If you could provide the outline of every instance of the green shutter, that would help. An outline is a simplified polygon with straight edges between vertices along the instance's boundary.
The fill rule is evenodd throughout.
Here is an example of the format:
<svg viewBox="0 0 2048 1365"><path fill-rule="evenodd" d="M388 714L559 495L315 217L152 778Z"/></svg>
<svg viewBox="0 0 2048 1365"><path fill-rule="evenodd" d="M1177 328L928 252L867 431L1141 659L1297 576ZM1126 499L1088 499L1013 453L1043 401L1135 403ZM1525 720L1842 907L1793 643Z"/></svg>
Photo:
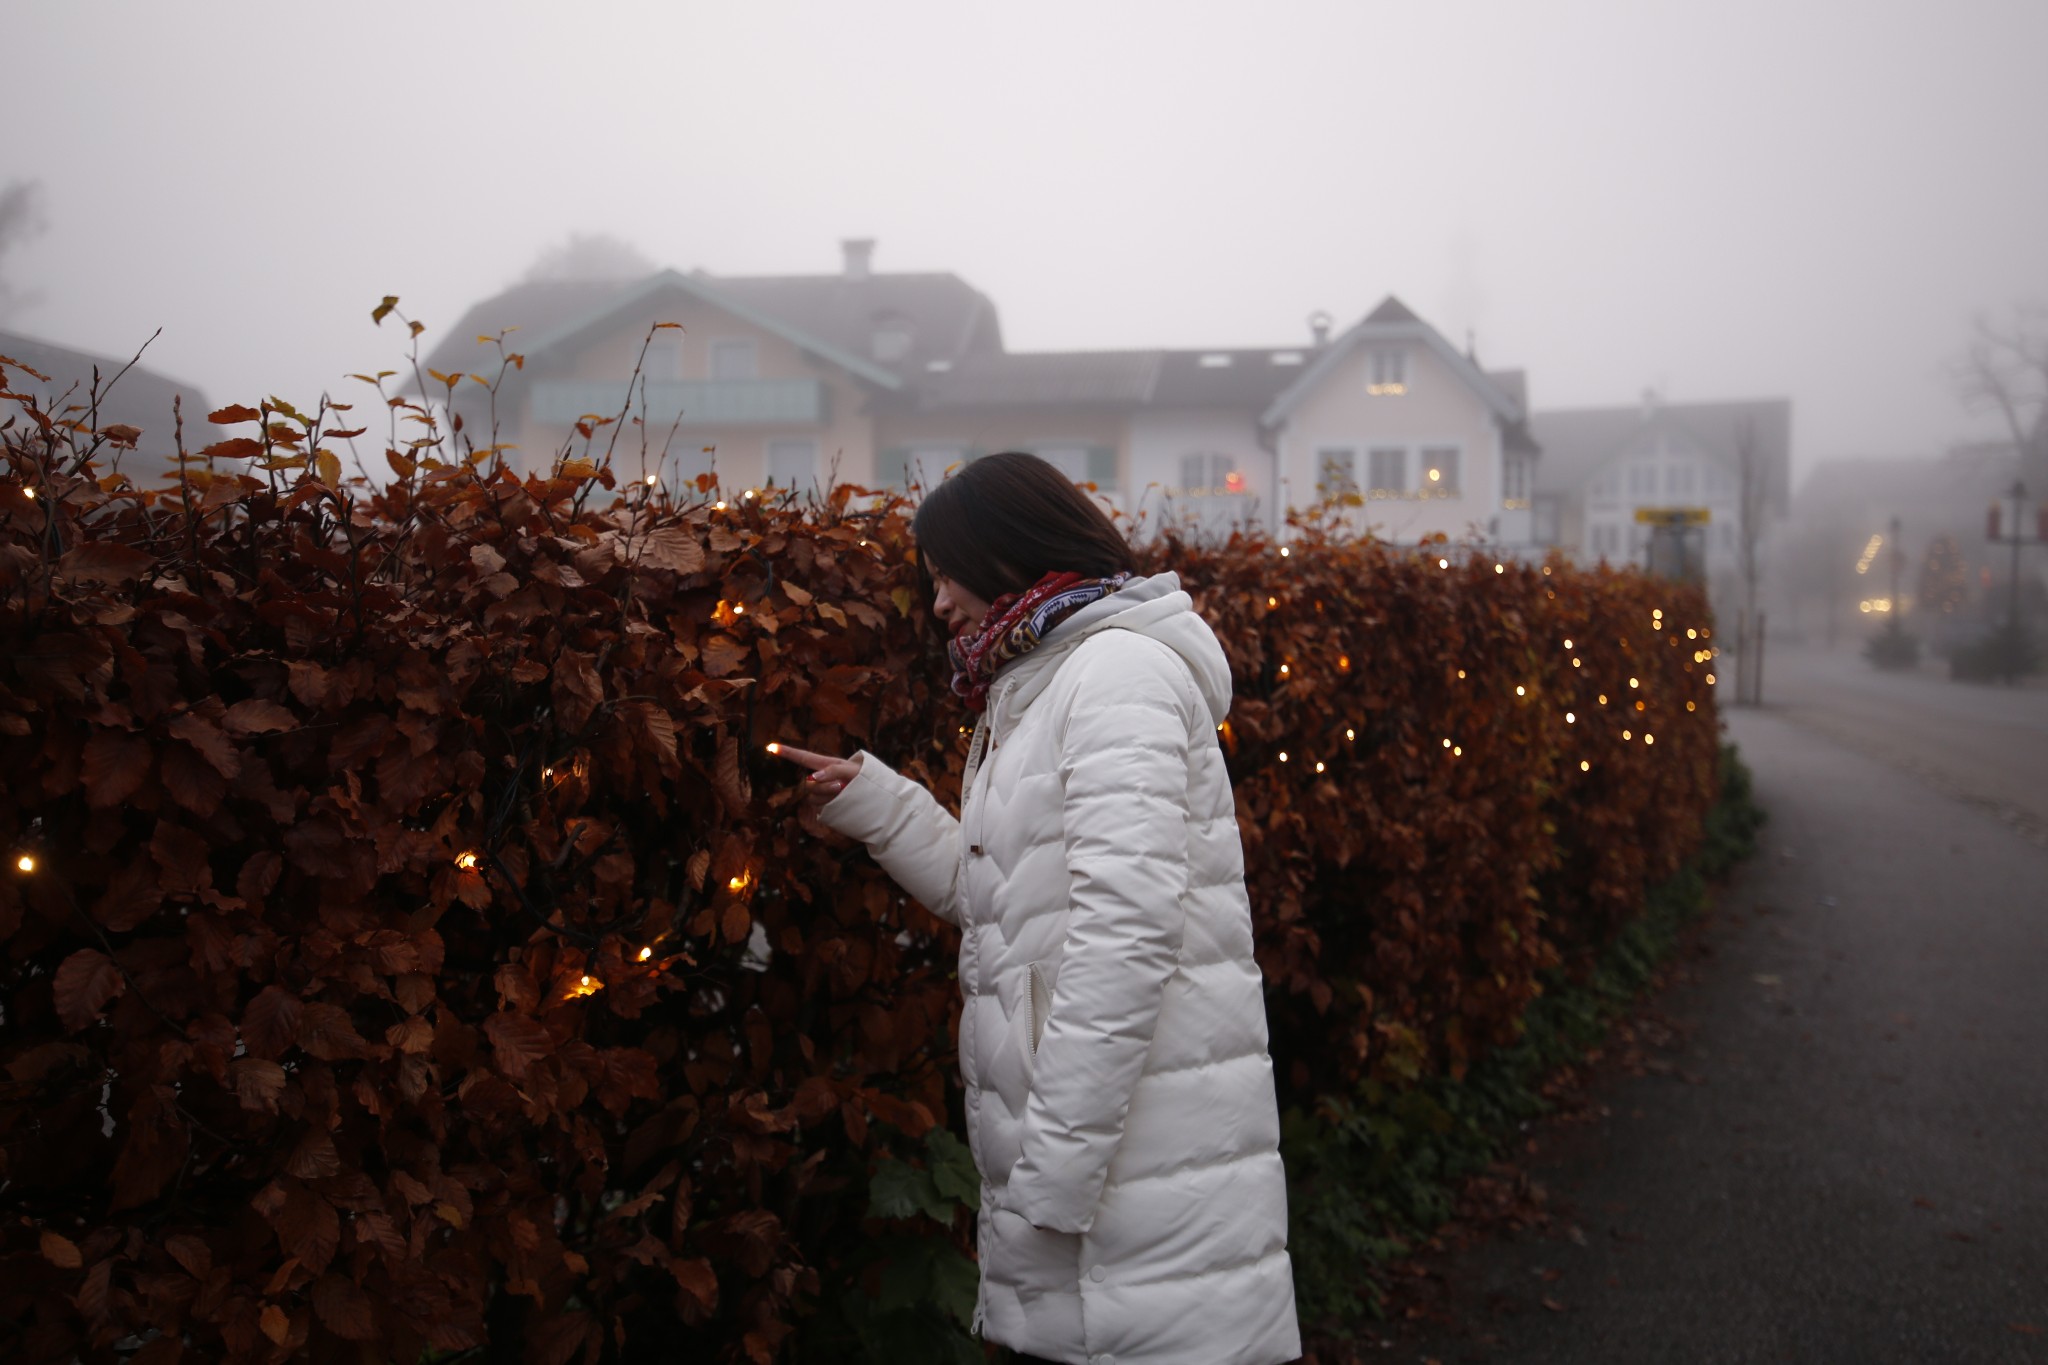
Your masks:
<svg viewBox="0 0 2048 1365"><path fill-rule="evenodd" d="M887 448L878 452L876 459L876 480L883 488L901 490L908 485L907 471L909 452L906 448Z"/></svg>
<svg viewBox="0 0 2048 1365"><path fill-rule="evenodd" d="M1088 481L1105 490L1118 488L1118 453L1114 448L1102 447L1091 447L1088 451Z"/></svg>

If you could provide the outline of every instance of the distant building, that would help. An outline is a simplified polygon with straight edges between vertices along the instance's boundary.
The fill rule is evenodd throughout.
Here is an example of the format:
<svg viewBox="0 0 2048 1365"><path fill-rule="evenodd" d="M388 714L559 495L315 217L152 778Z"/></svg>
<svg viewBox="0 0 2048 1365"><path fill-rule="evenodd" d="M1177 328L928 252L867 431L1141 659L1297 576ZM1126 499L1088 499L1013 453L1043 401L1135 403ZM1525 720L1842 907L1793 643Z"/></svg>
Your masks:
<svg viewBox="0 0 2048 1365"><path fill-rule="evenodd" d="M1784 517L1790 500L1790 402L1782 399L1699 403L1665 403L1651 393L1637 406L1539 411L1530 420L1543 456L1534 473L1534 537L1580 562L1643 563L1650 529L1636 518L1640 509L1702 508L1708 516L1703 543L1706 578L1719 597L1731 590L1744 540L1742 502L1746 448L1762 524L1755 528L1760 545L1771 524Z"/></svg>
<svg viewBox="0 0 2048 1365"><path fill-rule="evenodd" d="M188 447L195 451L213 439L213 429L206 425L208 409L204 396L193 386L164 376L137 364L122 373L129 360L90 353L8 331L0 331L0 355L42 374L48 382L39 382L11 368L7 382L15 391L32 394L51 416L94 421L100 430L115 425L130 425L142 433L136 448L138 454L169 456L176 454L174 403L181 403ZM93 411L94 371L98 371L100 396Z"/></svg>
<svg viewBox="0 0 2048 1365"><path fill-rule="evenodd" d="M1522 375L1486 373L1394 298L1334 340L1320 325L1309 344L1287 347L1018 353L1006 350L993 302L955 275L875 273L870 241L848 241L836 276L717 277L664 270L635 283L527 283L474 306L426 360L441 374L496 373L495 351L474 341L517 325L506 346L526 359L499 392L496 438L482 388L459 383L452 397L473 442L514 444L516 465L539 468L576 440L576 424L590 415L639 417L663 478L689 478L715 466L726 487L812 487L832 481L895 487L936 481L950 465L1001 449L1030 449L1129 513L1222 531L1237 523L1279 527L1286 509L1336 495L1357 525L1407 543L1436 532L1526 545L1537 447L1528 431ZM631 467L642 436L621 437ZM626 400L636 362L645 384Z"/></svg>

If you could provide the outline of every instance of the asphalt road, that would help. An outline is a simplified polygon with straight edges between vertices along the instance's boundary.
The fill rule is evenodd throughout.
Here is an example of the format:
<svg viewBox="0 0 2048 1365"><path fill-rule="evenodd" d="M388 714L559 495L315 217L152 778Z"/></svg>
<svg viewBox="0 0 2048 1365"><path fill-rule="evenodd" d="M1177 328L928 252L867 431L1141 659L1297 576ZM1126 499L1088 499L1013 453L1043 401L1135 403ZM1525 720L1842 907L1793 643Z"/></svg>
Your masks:
<svg viewBox="0 0 2048 1365"><path fill-rule="evenodd" d="M1760 852L1722 895L1702 958L1660 1006L1686 1036L1667 1074L1606 1075L1595 1082L1595 1122L1542 1126L1528 1164L1565 1215L1551 1234L1475 1245L1442 1264L1451 1326L1389 1332L1387 1359L1598 1365L1604 1362L2048 1362L2048 846L2048 690L1989 693L1931 677L1873 678L1854 658L1775 661L1763 711L1736 712L1729 721L1772 816Z"/></svg>

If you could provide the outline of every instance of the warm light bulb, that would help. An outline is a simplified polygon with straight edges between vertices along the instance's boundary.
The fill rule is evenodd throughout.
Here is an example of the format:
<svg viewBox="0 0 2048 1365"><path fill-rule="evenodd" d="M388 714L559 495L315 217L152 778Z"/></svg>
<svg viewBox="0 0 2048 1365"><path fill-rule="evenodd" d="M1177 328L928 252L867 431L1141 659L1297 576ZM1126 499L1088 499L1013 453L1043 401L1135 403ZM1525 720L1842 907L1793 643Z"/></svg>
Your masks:
<svg viewBox="0 0 2048 1365"><path fill-rule="evenodd" d="M1598 698L1598 703L1603 706L1607 704L1608 700L1606 694L1600 694Z"/></svg>
<svg viewBox="0 0 2048 1365"><path fill-rule="evenodd" d="M1581 760L1579 766L1582 772L1589 771L1590 769L1590 763L1585 760Z"/></svg>
<svg viewBox="0 0 2048 1365"><path fill-rule="evenodd" d="M1625 728L1621 733L1621 737L1625 742L1630 740L1632 737L1632 732Z"/></svg>
<svg viewBox="0 0 2048 1365"><path fill-rule="evenodd" d="M1326 765L1322 762L1318 761L1315 766L1315 771L1318 773L1324 773Z"/></svg>
<svg viewBox="0 0 2048 1365"><path fill-rule="evenodd" d="M1563 646L1567 651L1571 651L1574 647L1574 641L1567 639L1563 642Z"/></svg>
<svg viewBox="0 0 2048 1365"><path fill-rule="evenodd" d="M651 946L643 946L640 950L637 956L639 961L644 962L650 960L653 954Z"/></svg>
<svg viewBox="0 0 2048 1365"><path fill-rule="evenodd" d="M1280 676L1285 677L1289 675L1290 671L1290 665L1284 664L1280 666L1279 672Z"/></svg>
<svg viewBox="0 0 2048 1365"><path fill-rule="evenodd" d="M1462 755L1462 746L1454 746L1452 751L1455 758Z"/></svg>
<svg viewBox="0 0 2048 1365"><path fill-rule="evenodd" d="M1284 558L1289 557L1290 553L1289 547L1283 546L1279 548L1279 555Z"/></svg>
<svg viewBox="0 0 2048 1365"><path fill-rule="evenodd" d="M14 864L21 873L28 874L35 873L37 866L37 861L32 854L24 853L17 857Z"/></svg>
<svg viewBox="0 0 2048 1365"><path fill-rule="evenodd" d="M456 857L455 864L460 871L473 871L478 865L478 855L472 851L465 851Z"/></svg>
<svg viewBox="0 0 2048 1365"><path fill-rule="evenodd" d="M1448 560L1440 557L1439 562L1439 569L1448 569Z"/></svg>
<svg viewBox="0 0 2048 1365"><path fill-rule="evenodd" d="M1712 686L1717 682L1714 674L1710 673L1705 676L1705 681L1707 685Z"/></svg>
<svg viewBox="0 0 2048 1365"><path fill-rule="evenodd" d="M1580 658L1574 657L1571 661L1573 667L1578 668L1582 666Z"/></svg>
<svg viewBox="0 0 2048 1365"><path fill-rule="evenodd" d="M1345 737L1347 741L1355 741L1355 731L1351 728L1347 728L1345 732Z"/></svg>
<svg viewBox="0 0 2048 1365"><path fill-rule="evenodd" d="M1653 617L1661 619L1663 614L1660 608L1653 608Z"/></svg>
<svg viewBox="0 0 2048 1365"><path fill-rule="evenodd" d="M37 491L31 487L24 487L23 494L26 499L32 501L37 498Z"/></svg>
<svg viewBox="0 0 2048 1365"><path fill-rule="evenodd" d="M645 483L651 487L658 484L658 475L651 473L645 477Z"/></svg>
<svg viewBox="0 0 2048 1365"><path fill-rule="evenodd" d="M770 742L765 746L768 753L772 755L779 755L782 747L778 742Z"/></svg>
<svg viewBox="0 0 2048 1365"><path fill-rule="evenodd" d="M1686 708L1688 712L1695 711L1696 707L1693 701L1688 700L1686 704Z"/></svg>
<svg viewBox="0 0 2048 1365"><path fill-rule="evenodd" d="M721 499L714 504L714 510L727 510L727 503Z"/></svg>
<svg viewBox="0 0 2048 1365"><path fill-rule="evenodd" d="M1347 671L1350 667L1350 661L1347 655L1340 655L1338 661L1338 666L1341 671Z"/></svg>
<svg viewBox="0 0 2048 1365"><path fill-rule="evenodd" d="M1289 756L1287 752L1281 751L1278 755L1278 762L1285 763L1289 761Z"/></svg>
<svg viewBox="0 0 2048 1365"><path fill-rule="evenodd" d="M736 892L741 891L746 886L746 879L744 875L732 877L728 883L729 890Z"/></svg>
<svg viewBox="0 0 2048 1365"><path fill-rule="evenodd" d="M1466 673L1464 669L1458 669L1456 675L1458 679L1462 680L1466 678Z"/></svg>
<svg viewBox="0 0 2048 1365"><path fill-rule="evenodd" d="M586 974L580 977L580 985L587 988L592 984L592 978Z"/></svg>
<svg viewBox="0 0 2048 1365"><path fill-rule="evenodd" d="M1277 597L1268 596L1268 605L1269 609L1277 608Z"/></svg>
<svg viewBox="0 0 2048 1365"><path fill-rule="evenodd" d="M1521 685L1517 685L1515 692L1518 697L1525 695L1525 687Z"/></svg>
<svg viewBox="0 0 2048 1365"><path fill-rule="evenodd" d="M1644 739L1645 745L1650 745L1654 744L1654 736L1646 732Z"/></svg>
<svg viewBox="0 0 2048 1365"><path fill-rule="evenodd" d="M1452 747L1452 740L1447 737L1443 739L1442 744L1445 749L1448 749Z"/></svg>
<svg viewBox="0 0 2048 1365"><path fill-rule="evenodd" d="M1639 680L1632 676L1629 680L1629 685L1631 689L1635 689L1639 687Z"/></svg>
<svg viewBox="0 0 2048 1365"><path fill-rule="evenodd" d="M1693 628L1688 628L1687 632L1687 639L1697 639L1697 630Z"/></svg>
<svg viewBox="0 0 2048 1365"><path fill-rule="evenodd" d="M1575 723L1575 713L1568 711L1565 718L1568 724Z"/></svg>
<svg viewBox="0 0 2048 1365"><path fill-rule="evenodd" d="M1497 574L1505 574L1504 564L1496 563L1494 567Z"/></svg>
<svg viewBox="0 0 2048 1365"><path fill-rule="evenodd" d="M542 775L544 780L551 780L554 775L554 771L552 767L544 767Z"/></svg>
<svg viewBox="0 0 2048 1365"><path fill-rule="evenodd" d="M732 608L732 611L735 616L744 615L746 611L745 603L735 603Z"/></svg>

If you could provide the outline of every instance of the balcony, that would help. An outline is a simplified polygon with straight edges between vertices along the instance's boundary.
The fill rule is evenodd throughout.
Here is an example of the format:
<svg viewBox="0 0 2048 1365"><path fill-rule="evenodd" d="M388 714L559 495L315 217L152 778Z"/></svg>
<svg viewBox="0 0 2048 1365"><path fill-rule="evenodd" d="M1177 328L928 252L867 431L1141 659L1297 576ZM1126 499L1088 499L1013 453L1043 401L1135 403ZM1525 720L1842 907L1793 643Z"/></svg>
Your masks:
<svg viewBox="0 0 2048 1365"><path fill-rule="evenodd" d="M743 380L652 382L645 385L646 419L652 427L666 427L679 421L683 428L764 425L823 425L828 419L827 389L816 379ZM588 414L617 415L626 398L627 386L623 381L548 381L536 384L532 401L533 420L568 425ZM630 416L641 415L637 395Z"/></svg>

